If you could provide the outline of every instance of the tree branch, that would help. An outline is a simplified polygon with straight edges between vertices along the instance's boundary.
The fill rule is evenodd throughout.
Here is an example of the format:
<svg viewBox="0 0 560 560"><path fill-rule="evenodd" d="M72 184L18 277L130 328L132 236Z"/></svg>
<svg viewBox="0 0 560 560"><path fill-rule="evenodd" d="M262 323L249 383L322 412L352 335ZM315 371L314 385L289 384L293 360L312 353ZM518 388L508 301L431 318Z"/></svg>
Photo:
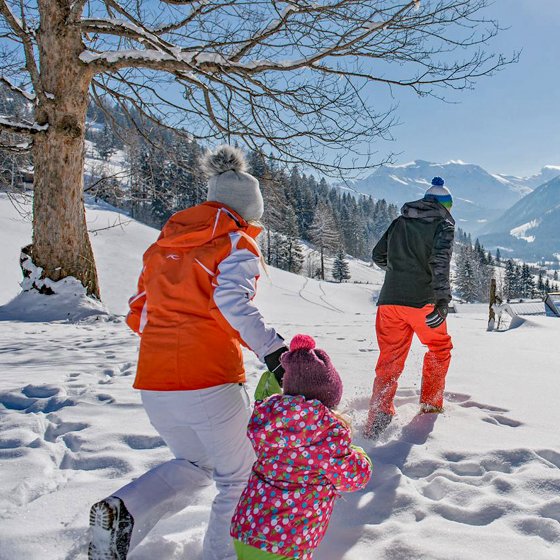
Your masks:
<svg viewBox="0 0 560 560"><path fill-rule="evenodd" d="M8 131L14 133L30 135L39 133L47 131L48 125L41 125L37 123L29 124L31 123L21 122L11 121L11 120L0 116L0 130Z"/></svg>
<svg viewBox="0 0 560 560"><path fill-rule="evenodd" d="M39 70L35 61L32 37L31 33L27 30L25 22L15 16L5 0L0 0L0 12L16 35L22 42L25 54L26 68L30 76L35 91L40 97L44 98L40 85L40 77Z"/></svg>
<svg viewBox="0 0 560 560"><path fill-rule="evenodd" d="M405 88L441 99L438 88L459 89L471 88L475 80L515 61L485 52L486 43L499 31L497 23L479 16L490 0L436 0L422 3L417 0L327 0L323 2L264 0L256 2L224 0L178 2L161 0L171 8L144 12L139 3L102 0L111 19L89 18L82 21L83 28L96 34L79 58L97 74L107 74L103 92L115 97L123 107L127 105L150 120L168 125L174 121L198 140L239 139L253 149L274 152L272 157L297 162L335 169L343 157L352 159L351 168L356 168L355 159L370 160L369 140L390 137L389 130L393 123L391 98L385 109L374 110L371 87ZM185 89L181 100L171 82L173 75ZM331 152L328 164L324 153Z"/></svg>
<svg viewBox="0 0 560 560"><path fill-rule="evenodd" d="M70 10L70 17L71 21L75 22L79 21L84 8L88 0L74 0L73 4Z"/></svg>
<svg viewBox="0 0 560 560"><path fill-rule="evenodd" d="M0 82L7 86L10 90L16 93L22 97L27 101L33 102L36 97L34 94L31 94L14 85L10 80L3 76L0 76Z"/></svg>
<svg viewBox="0 0 560 560"><path fill-rule="evenodd" d="M6 151L18 154L28 154L32 147L32 142L27 142L14 145L12 144L6 144L0 141L0 150Z"/></svg>

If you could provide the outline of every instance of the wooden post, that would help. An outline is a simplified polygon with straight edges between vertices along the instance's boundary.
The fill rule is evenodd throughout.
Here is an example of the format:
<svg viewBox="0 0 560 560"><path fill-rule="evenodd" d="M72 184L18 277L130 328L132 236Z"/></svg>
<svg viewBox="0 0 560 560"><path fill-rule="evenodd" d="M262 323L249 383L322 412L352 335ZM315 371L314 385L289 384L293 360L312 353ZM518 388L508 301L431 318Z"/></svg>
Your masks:
<svg viewBox="0 0 560 560"><path fill-rule="evenodd" d="M496 279L492 277L490 285L489 308L489 315L488 326L487 331L493 331L495 324L495 313L493 307L497 300L496 297Z"/></svg>

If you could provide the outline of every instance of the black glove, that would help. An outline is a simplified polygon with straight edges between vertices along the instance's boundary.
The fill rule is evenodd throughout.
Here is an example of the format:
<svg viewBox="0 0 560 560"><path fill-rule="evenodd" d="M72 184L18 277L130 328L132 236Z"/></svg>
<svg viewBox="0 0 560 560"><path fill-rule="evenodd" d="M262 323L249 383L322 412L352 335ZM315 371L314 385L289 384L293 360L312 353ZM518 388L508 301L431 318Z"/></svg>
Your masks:
<svg viewBox="0 0 560 560"><path fill-rule="evenodd" d="M280 362L280 357L284 352L288 351L288 347L284 346L269 354L264 357L265 363L269 371L274 374L281 387L282 383L283 376L285 371Z"/></svg>
<svg viewBox="0 0 560 560"><path fill-rule="evenodd" d="M448 312L448 302L445 300L441 300L436 303L433 311L427 315L425 320L427 325L431 328L435 328L441 325L445 320L447 316Z"/></svg>

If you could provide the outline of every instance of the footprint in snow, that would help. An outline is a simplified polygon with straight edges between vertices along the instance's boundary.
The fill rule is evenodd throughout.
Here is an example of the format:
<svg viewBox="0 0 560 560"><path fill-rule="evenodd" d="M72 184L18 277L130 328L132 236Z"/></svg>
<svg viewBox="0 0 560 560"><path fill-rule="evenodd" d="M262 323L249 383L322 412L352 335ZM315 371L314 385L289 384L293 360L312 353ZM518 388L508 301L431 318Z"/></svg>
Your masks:
<svg viewBox="0 0 560 560"><path fill-rule="evenodd" d="M134 374L136 370L135 365L133 362L125 362L118 367L119 373L120 376L125 377L130 376Z"/></svg>
<svg viewBox="0 0 560 560"><path fill-rule="evenodd" d="M42 385L28 385L23 388L21 392L27 397L32 398L48 398L59 394L63 392L62 388L55 385L47 384Z"/></svg>
<svg viewBox="0 0 560 560"><path fill-rule="evenodd" d="M54 412L69 406L74 406L79 403L76 399L67 396L64 390L60 387L48 385L39 385L37 386L29 385L18 391L14 391L0 392L0 405L9 410L18 411L26 413L33 413L42 412L47 413Z"/></svg>
<svg viewBox="0 0 560 560"><path fill-rule="evenodd" d="M502 414L510 411L507 409L493 405L484 404L471 400L470 395L460 395L454 394L455 398L448 398L447 401L455 402L460 406L467 409L472 408L477 409L487 414L481 421L497 426L515 428L523 425L523 423Z"/></svg>
<svg viewBox="0 0 560 560"><path fill-rule="evenodd" d="M133 434L135 435L130 434L122 437L123 442L131 448L137 450L145 450L158 448L166 445L164 441L161 437L157 436L152 436Z"/></svg>
<svg viewBox="0 0 560 560"><path fill-rule="evenodd" d="M100 374L101 378L98 380L98 384L109 384L114 382L115 371L111 368L105 368Z"/></svg>
<svg viewBox="0 0 560 560"><path fill-rule="evenodd" d="M483 421L492 424L500 426L506 426L515 428L523 425L523 423L513 419L507 417L502 415L494 415L490 414L487 418L483 418Z"/></svg>
<svg viewBox="0 0 560 560"><path fill-rule="evenodd" d="M64 436L72 432L82 431L90 427L90 424L82 422L66 422L53 415L49 415L49 423L44 434L44 439L50 443L56 442L59 437Z"/></svg>
<svg viewBox="0 0 560 560"><path fill-rule="evenodd" d="M55 415L48 415L48 425L44 433L44 440L51 443L62 443L68 449L74 452L78 452L84 441L83 437L78 433L90 427L90 424L82 422L64 422Z"/></svg>

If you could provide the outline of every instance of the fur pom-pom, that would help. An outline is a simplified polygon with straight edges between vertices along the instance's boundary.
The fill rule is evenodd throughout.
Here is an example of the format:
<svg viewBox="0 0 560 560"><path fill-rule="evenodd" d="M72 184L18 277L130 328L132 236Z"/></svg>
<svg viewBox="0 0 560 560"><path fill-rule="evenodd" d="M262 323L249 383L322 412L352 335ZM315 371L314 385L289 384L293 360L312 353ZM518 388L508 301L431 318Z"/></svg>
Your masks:
<svg viewBox="0 0 560 560"><path fill-rule="evenodd" d="M290 351L301 350L299 349L307 350L313 350L316 346L315 340L311 336L302 334L296 334L293 338L290 344Z"/></svg>
<svg viewBox="0 0 560 560"><path fill-rule="evenodd" d="M227 145L221 145L212 152L207 152L203 157L201 163L202 168L207 177L219 175L228 171L243 172L247 172L247 165L244 154L237 148Z"/></svg>

